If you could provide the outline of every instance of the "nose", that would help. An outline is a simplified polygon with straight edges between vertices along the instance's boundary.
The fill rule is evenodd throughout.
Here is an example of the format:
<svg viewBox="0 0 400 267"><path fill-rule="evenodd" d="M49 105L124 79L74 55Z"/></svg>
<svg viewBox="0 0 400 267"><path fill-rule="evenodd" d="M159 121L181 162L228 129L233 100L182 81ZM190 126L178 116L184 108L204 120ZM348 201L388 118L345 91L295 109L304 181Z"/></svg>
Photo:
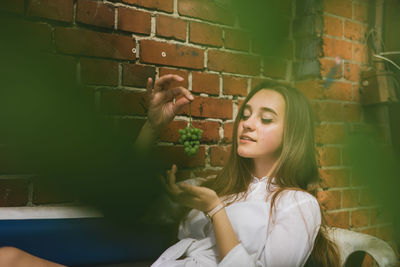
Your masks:
<svg viewBox="0 0 400 267"><path fill-rule="evenodd" d="M250 116L247 120L243 121L243 125L242 123L243 129L245 129L251 131L255 129L255 123L254 116Z"/></svg>

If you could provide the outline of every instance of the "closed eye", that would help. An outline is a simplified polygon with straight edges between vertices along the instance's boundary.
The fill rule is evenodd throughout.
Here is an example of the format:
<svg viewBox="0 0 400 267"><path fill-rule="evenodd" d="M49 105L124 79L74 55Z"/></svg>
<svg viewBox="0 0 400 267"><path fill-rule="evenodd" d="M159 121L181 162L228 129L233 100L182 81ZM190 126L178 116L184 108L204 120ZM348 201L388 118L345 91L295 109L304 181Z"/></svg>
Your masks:
<svg viewBox="0 0 400 267"><path fill-rule="evenodd" d="M262 123L266 124L272 122L272 119L261 119Z"/></svg>
<svg viewBox="0 0 400 267"><path fill-rule="evenodd" d="M241 119L246 120L251 116L246 115L242 115L241 118Z"/></svg>

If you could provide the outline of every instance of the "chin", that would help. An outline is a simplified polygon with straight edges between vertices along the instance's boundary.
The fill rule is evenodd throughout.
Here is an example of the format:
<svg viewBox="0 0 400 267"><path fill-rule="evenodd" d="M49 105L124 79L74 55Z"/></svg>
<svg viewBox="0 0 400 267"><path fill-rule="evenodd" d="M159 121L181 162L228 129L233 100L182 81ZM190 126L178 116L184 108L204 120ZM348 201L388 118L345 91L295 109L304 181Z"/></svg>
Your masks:
<svg viewBox="0 0 400 267"><path fill-rule="evenodd" d="M240 157L247 158L252 158L255 156L250 153L246 153L246 151L244 151L239 147L238 146L237 153Z"/></svg>

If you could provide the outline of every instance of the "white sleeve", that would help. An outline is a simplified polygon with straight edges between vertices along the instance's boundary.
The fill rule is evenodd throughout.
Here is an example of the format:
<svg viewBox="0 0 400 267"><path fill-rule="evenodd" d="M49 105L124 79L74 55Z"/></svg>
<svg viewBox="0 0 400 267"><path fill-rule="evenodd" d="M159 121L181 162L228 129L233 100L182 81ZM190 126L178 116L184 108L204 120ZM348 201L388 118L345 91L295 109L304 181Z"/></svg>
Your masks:
<svg viewBox="0 0 400 267"><path fill-rule="evenodd" d="M307 260L313 248L315 239L320 227L321 221L320 209L317 200L309 194L299 191L295 192L291 191L279 200L277 204L276 214L271 222L269 233L267 234L265 246L260 255L249 254L241 243L236 246L223 258L218 267L237 266L255 266L259 267L264 266L303 266Z"/></svg>

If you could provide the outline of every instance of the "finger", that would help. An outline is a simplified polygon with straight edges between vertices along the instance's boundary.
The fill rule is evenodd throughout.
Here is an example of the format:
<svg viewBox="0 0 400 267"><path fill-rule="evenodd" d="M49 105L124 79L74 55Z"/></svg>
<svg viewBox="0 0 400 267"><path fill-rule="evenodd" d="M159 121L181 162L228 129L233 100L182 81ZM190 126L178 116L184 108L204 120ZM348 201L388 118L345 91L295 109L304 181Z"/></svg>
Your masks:
<svg viewBox="0 0 400 267"><path fill-rule="evenodd" d="M153 81L151 77L148 77L146 85L147 93L150 95L152 91L152 83Z"/></svg>
<svg viewBox="0 0 400 267"><path fill-rule="evenodd" d="M202 188L198 186L194 186L184 182L178 184L179 189L180 189L184 192L189 194L193 196L200 196L203 192Z"/></svg>
<svg viewBox="0 0 400 267"><path fill-rule="evenodd" d="M159 179L161 183L165 190L167 190L169 193L170 189L167 184L165 180L165 177L161 175L159 175Z"/></svg>
<svg viewBox="0 0 400 267"><path fill-rule="evenodd" d="M168 171L169 176L168 183L171 188L177 187L176 182L175 184L176 178L176 176L175 176L177 168L175 164L173 164L170 171Z"/></svg>
<svg viewBox="0 0 400 267"><path fill-rule="evenodd" d="M167 97L171 98L171 99L175 97L183 95L186 98L191 101L194 100L194 96L191 94L189 90L181 86L170 89L164 93L168 94L167 95Z"/></svg>
<svg viewBox="0 0 400 267"><path fill-rule="evenodd" d="M183 97L177 100L176 101L173 107L173 110L174 114L178 114L178 113L182 108L185 105L190 102L187 98Z"/></svg>
<svg viewBox="0 0 400 267"><path fill-rule="evenodd" d="M164 89L167 89L167 87L172 81L176 81L180 82L184 80L181 76L173 74L168 74L161 77L155 82L154 89L156 91L160 91Z"/></svg>

